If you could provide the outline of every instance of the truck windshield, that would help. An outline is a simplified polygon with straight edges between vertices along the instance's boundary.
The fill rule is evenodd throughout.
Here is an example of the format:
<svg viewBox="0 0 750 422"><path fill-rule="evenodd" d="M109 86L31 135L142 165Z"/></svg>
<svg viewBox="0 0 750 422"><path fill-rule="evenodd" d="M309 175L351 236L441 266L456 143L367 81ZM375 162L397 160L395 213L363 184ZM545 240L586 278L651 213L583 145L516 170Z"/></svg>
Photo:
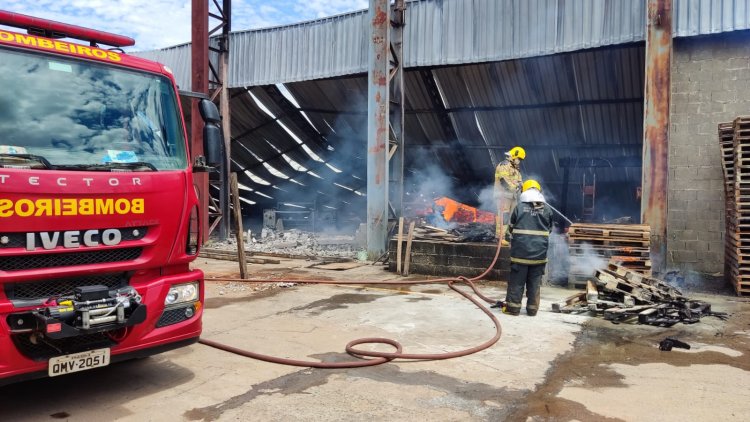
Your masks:
<svg viewBox="0 0 750 422"><path fill-rule="evenodd" d="M161 170L184 169L187 164L184 138L175 93L169 80L161 76L80 60L0 49L0 167L40 165L44 168L96 170L122 166L131 170Z"/></svg>

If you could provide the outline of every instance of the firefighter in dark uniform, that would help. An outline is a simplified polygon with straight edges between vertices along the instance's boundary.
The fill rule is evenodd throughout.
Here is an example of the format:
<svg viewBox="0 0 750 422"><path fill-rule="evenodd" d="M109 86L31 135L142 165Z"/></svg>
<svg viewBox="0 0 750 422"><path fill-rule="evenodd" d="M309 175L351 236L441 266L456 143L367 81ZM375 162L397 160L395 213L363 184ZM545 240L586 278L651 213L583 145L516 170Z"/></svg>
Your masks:
<svg viewBox="0 0 750 422"><path fill-rule="evenodd" d="M511 261L511 270L505 304L502 312L512 315L519 315L522 305L522 299L525 287L527 299L526 309L529 316L535 316L538 312L540 300L540 288L546 265L550 233L552 229L553 211L546 203L541 191L539 183L533 180L527 180L523 185L519 203L512 212L508 229L512 236L510 249Z"/></svg>

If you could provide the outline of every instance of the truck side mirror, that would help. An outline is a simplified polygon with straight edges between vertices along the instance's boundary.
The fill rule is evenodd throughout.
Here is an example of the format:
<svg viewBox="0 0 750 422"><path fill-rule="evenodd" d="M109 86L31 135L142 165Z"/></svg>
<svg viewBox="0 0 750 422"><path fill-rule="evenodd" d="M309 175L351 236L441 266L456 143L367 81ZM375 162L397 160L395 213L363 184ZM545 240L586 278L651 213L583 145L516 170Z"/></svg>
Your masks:
<svg viewBox="0 0 750 422"><path fill-rule="evenodd" d="M224 165L224 156L223 152L224 148L223 133L221 127L221 117L215 104L207 99L202 99L199 103L199 110L202 118L205 124L203 130L204 153L205 157L206 165L213 167L220 167Z"/></svg>

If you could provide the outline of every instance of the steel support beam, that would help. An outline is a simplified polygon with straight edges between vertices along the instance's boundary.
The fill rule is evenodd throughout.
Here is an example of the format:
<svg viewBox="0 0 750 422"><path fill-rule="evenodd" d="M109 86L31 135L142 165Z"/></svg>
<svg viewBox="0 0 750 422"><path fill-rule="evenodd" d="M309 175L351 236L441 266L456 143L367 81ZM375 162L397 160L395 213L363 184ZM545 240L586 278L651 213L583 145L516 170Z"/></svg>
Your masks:
<svg viewBox="0 0 750 422"><path fill-rule="evenodd" d="M405 22L405 7L404 0L396 0L393 6L391 23L392 27L390 45L391 56L390 83L390 134L388 155L389 159L390 179L389 193L390 209L392 213L390 220L395 224L403 214L403 198L404 190L403 186L405 153L404 132L405 100L403 62L403 30Z"/></svg>
<svg viewBox="0 0 750 422"><path fill-rule="evenodd" d="M221 80L220 91L220 110L222 118L222 126L225 150L225 162L222 172L222 179L221 194L220 198L222 210L222 223L220 227L220 239L225 240L230 237L231 229L230 195L231 191L230 166L231 148L231 123L230 96L228 86L229 48L229 33L231 29L231 0L224 0L221 11L222 23L222 34L220 39L219 70ZM241 207L237 212L241 215Z"/></svg>
<svg viewBox="0 0 750 422"><path fill-rule="evenodd" d="M231 29L231 0L223 0L221 7L217 0L206 0L211 1L217 9L218 13L209 13L210 17L219 21L217 25L209 31L208 35L212 34L221 29L221 34L218 38L218 48L208 46L208 50L218 53L218 72L210 66L209 83L211 91L210 97L213 101L218 98L220 113L222 117L222 128L224 140L224 165L219 176L218 181L214 181L214 185L218 188L219 197L218 202L214 201L218 208L216 212L211 214L214 220L211 224L211 229L219 227L219 240L225 241L230 237L232 216L230 206L231 125L230 95L227 84L228 72L229 33Z"/></svg>
<svg viewBox="0 0 750 422"><path fill-rule="evenodd" d="M388 164L389 110L389 67L390 33L389 0L370 0L369 4L370 36L368 46L369 63L368 76L367 171L367 249L370 260L377 260L385 251L387 239L388 205L388 181L389 177Z"/></svg>
<svg viewBox="0 0 750 422"><path fill-rule="evenodd" d="M193 92L208 95L208 0L192 0L191 56L192 54L191 67L192 80L191 87ZM209 229L208 206L209 202L208 173L194 173L194 182L199 198L199 216L204 243L208 238ZM191 162L204 154L202 133L203 129L203 122L200 116L198 105L199 99L192 99L191 104L191 128L190 132Z"/></svg>
<svg viewBox="0 0 750 422"><path fill-rule="evenodd" d="M525 145L524 149L528 151L571 150L590 150L594 149L601 150L611 150L613 151L623 149L642 149L642 143L630 143L624 144L608 143L586 144L582 142L578 143L530 145ZM461 149L468 150L499 150L506 151L512 148L513 144L503 145L479 145L475 143L463 144ZM453 149L456 147L450 144L446 145L420 144L409 144L406 148L437 149Z"/></svg>
<svg viewBox="0 0 750 422"><path fill-rule="evenodd" d="M619 157L595 158L570 158L572 157L561 158L558 163L560 168L579 168L583 169L596 168L613 168L636 167L642 167L642 157L638 156L621 156Z"/></svg>
<svg viewBox="0 0 750 422"><path fill-rule="evenodd" d="M570 101L548 103L528 104L497 106L471 106L446 108L437 104L432 108L411 109L404 111L408 115L431 114L446 115L464 113L527 110L539 110L557 108L609 105L630 104L642 104L645 99L641 97L633 98L607 99L590 100ZM368 111L360 110L341 110L325 109L304 107L297 110L302 112L324 114L361 115L366 114ZM427 87L431 94L438 91L433 90L434 80L430 82L431 75L430 70L419 70Z"/></svg>
<svg viewBox="0 0 750 422"><path fill-rule="evenodd" d="M641 213L642 222L651 226L651 251L652 269L657 275L666 271L667 231L668 165L669 119L671 80L672 42L672 0L648 0L647 8L645 61L644 128Z"/></svg>

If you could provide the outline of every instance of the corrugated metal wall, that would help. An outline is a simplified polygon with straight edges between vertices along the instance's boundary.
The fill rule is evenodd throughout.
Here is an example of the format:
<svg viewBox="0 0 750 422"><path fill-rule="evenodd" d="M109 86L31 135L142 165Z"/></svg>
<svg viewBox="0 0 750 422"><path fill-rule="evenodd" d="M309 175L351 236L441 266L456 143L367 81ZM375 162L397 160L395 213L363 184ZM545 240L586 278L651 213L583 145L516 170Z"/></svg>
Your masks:
<svg viewBox="0 0 750 422"><path fill-rule="evenodd" d="M407 67L433 66L494 61L537 56L644 40L646 0L420 0L408 2L405 35L405 63ZM367 40L369 25L367 10L319 20L274 28L232 33L229 86L242 87L325 78L366 72L367 62ZM675 36L682 37L746 29L750 28L750 0L674 0ZM157 51L143 52L136 54L172 66L181 87L189 88L190 45L186 44Z"/></svg>
<svg viewBox="0 0 750 422"><path fill-rule="evenodd" d="M750 29L750 1L746 0L673 0L674 14L673 34L677 37L684 37Z"/></svg>

